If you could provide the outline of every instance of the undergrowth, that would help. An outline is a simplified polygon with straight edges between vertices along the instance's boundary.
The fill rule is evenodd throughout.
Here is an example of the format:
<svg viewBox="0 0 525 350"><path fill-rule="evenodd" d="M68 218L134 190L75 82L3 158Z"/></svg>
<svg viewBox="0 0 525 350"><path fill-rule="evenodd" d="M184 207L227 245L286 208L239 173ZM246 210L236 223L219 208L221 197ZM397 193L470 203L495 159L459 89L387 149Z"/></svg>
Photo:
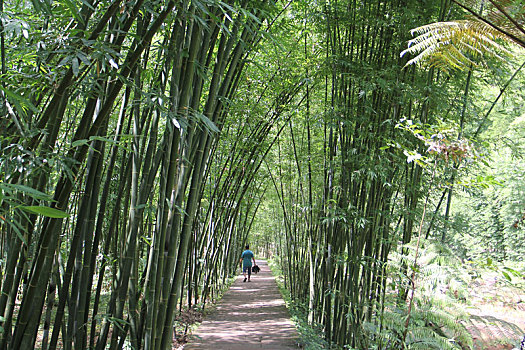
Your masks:
<svg viewBox="0 0 525 350"><path fill-rule="evenodd" d="M472 338L464 324L468 319L468 313L464 311L468 296L468 284L471 277L462 267L462 262L444 245L423 240L421 245L420 258L417 265L410 268L416 269L415 282L416 286L414 300L414 307L411 313L408 328L406 322L406 304L399 300L399 294L404 285L409 285L403 270L402 266L414 260L414 248L407 244L408 256L393 252L390 256L388 267L390 276L398 276L390 280L391 291L387 295L385 299L385 309L379 323L384 330L377 337L384 346L377 349L471 349L473 345ZM386 344L398 344L390 347Z"/></svg>
<svg viewBox="0 0 525 350"><path fill-rule="evenodd" d="M236 279L235 275L226 279L226 282L213 300L207 301L206 304L201 303L193 304L189 309L186 305L176 316L173 324L175 340L176 339L178 344L182 344L186 343L191 335L198 327L202 322L204 318L214 310L217 304L222 298L225 292L229 289ZM183 299L183 306L186 302Z"/></svg>
<svg viewBox="0 0 525 350"><path fill-rule="evenodd" d="M414 257L393 253L387 267L389 276L397 276L388 280L389 287L384 299L383 308L376 313L369 322L362 322L363 347L359 349L395 350L400 349L437 349L472 349L472 339L464 325L469 316L460 305L466 302L468 294L468 281L470 277L461 267L461 261L443 246L438 246L424 242L417 274L416 289L414 304L407 327L407 306L405 301L399 299L400 289L407 285L406 275L401 272L403 259L410 261ZM325 340L322 325L310 325L307 321L308 309L305 304L291 300L289 291L284 288L283 278L277 262L272 259L269 263L293 319L301 335L301 341L306 349L337 349ZM348 344L344 349L353 349Z"/></svg>
<svg viewBox="0 0 525 350"><path fill-rule="evenodd" d="M391 253L384 273L389 277L386 282L387 289L381 303L368 322L361 322L361 341L358 349L345 345L344 349L363 350L415 350L470 349L479 348L478 343L474 344L472 330L474 326L473 319L478 323L488 323L492 326L499 325L513 334L520 334L518 328L502 319L490 321L489 316L477 317L472 314L473 302L473 294L478 292L475 287L476 283L483 283L488 271L497 277L498 286L513 285L518 291L525 280L521 266L498 267L490 261L483 263L463 260L443 244L422 240L417 267L413 265L415 250L410 244L405 247L409 254ZM306 304L292 300L289 291L284 288L283 274L276 259L268 262L294 322L301 336L301 342L306 349L337 349L324 339L323 325L312 325L308 323L308 309ZM400 295L411 292L409 276L415 268L415 285L414 304L409 317L407 315L407 301ZM499 337L497 341L506 341L514 345L519 342L518 338L506 339Z"/></svg>
<svg viewBox="0 0 525 350"><path fill-rule="evenodd" d="M328 343L324 338L321 325L310 325L307 320L308 316L308 307L302 303L292 300L289 292L284 285L283 275L277 262L273 259L269 259L268 262L269 267L276 280L280 292L286 304L286 306L289 311L291 318L295 325L300 335L300 345L305 349L309 350L332 349L339 349L334 347L330 347Z"/></svg>

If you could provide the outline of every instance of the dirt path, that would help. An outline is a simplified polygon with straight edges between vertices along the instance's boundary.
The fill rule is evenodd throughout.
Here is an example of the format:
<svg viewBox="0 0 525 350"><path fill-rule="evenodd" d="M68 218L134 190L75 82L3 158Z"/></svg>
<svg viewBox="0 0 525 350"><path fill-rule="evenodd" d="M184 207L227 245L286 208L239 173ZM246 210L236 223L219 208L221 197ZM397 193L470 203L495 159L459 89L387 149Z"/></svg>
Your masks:
<svg viewBox="0 0 525 350"><path fill-rule="evenodd" d="M472 303L468 309L470 315L470 319L467 328L473 338L475 350L491 350L512 349L523 339L525 328L525 295L523 289L521 289L503 282L498 282L499 274L495 273L488 273L482 278L477 279L471 283L469 299Z"/></svg>
<svg viewBox="0 0 525 350"><path fill-rule="evenodd" d="M207 349L219 349L230 350L241 349L245 350L256 349L297 349L298 334L290 318L284 302L278 290L275 280L270 271L265 260L256 260L257 264L261 269L260 273L252 276L252 281L243 283L242 275L238 277L230 289L226 292L214 311L207 317L190 338L190 342L184 346L184 350Z"/></svg>

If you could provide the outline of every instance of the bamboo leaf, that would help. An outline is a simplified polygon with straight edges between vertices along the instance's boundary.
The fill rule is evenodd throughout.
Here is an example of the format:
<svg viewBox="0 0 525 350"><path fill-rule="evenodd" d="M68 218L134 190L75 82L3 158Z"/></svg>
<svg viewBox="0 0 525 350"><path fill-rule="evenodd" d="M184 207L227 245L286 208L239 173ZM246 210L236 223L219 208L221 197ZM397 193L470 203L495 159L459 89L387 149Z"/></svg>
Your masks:
<svg viewBox="0 0 525 350"><path fill-rule="evenodd" d="M52 16L51 5L48 0L42 0L44 1L38 0L31 0L33 7L36 11L38 13L44 13Z"/></svg>
<svg viewBox="0 0 525 350"><path fill-rule="evenodd" d="M517 277L521 277L523 276L520 272L508 267L504 267L503 269L509 272L513 275Z"/></svg>
<svg viewBox="0 0 525 350"><path fill-rule="evenodd" d="M83 19L80 15L80 12L77 6L70 0L61 0L62 3L69 9L71 14L75 19L78 22L82 24L84 24L84 20Z"/></svg>
<svg viewBox="0 0 525 350"><path fill-rule="evenodd" d="M20 192L22 192L27 195L35 199L49 201L53 200L51 196L45 193L24 185L14 184L0 183L0 189L1 189L7 192L11 192L14 190Z"/></svg>
<svg viewBox="0 0 525 350"><path fill-rule="evenodd" d="M197 111L192 115L194 115L198 121L202 122L207 130L213 133L219 133L220 131L216 124L203 114Z"/></svg>
<svg viewBox="0 0 525 350"><path fill-rule="evenodd" d="M79 72L79 62L77 57L74 57L72 60L72 68L74 76L78 76Z"/></svg>
<svg viewBox="0 0 525 350"><path fill-rule="evenodd" d="M31 213L32 213L52 218L65 218L70 216L71 215L59 209L43 206L22 206L21 208Z"/></svg>
<svg viewBox="0 0 525 350"><path fill-rule="evenodd" d="M94 11L95 9L89 1L83 0L79 0L81 1L83 5L87 6L89 8Z"/></svg>
<svg viewBox="0 0 525 350"><path fill-rule="evenodd" d="M127 147L124 146L122 142L115 141L115 140L100 136L93 136L88 139L91 141L97 141L106 142L114 145L120 148L131 152L131 149Z"/></svg>
<svg viewBox="0 0 525 350"><path fill-rule="evenodd" d="M4 217L0 215L0 219L8 224L15 232L18 238L26 245L27 245L27 242L25 238L22 233L20 225L15 221L13 221L6 217Z"/></svg>
<svg viewBox="0 0 525 350"><path fill-rule="evenodd" d="M4 92L6 96L11 98L16 104L17 105L21 106L21 108L25 109L29 109L35 113L36 114L40 113L39 112L39 111L29 100L22 96L0 85L0 90ZM19 112L24 112L20 110L19 110Z"/></svg>
<svg viewBox="0 0 525 350"><path fill-rule="evenodd" d="M82 139L74 141L71 145L72 149L73 148L81 146L88 145L93 141L96 141L107 142L127 151L131 151L129 148L124 146L122 142L115 141L115 140L100 136L93 136L88 139Z"/></svg>
<svg viewBox="0 0 525 350"><path fill-rule="evenodd" d="M71 146L73 148L81 146L86 145L88 144L88 140L84 139L80 139L82 140L77 140L72 143Z"/></svg>
<svg viewBox="0 0 525 350"><path fill-rule="evenodd" d="M41 8L39 0L31 0L32 5L33 3L33 8L35 9L37 13L40 12L42 12L42 6Z"/></svg>
<svg viewBox="0 0 525 350"><path fill-rule="evenodd" d="M512 280L510 276L507 272L503 271L501 271L501 272L505 278L506 279L509 281L510 281Z"/></svg>
<svg viewBox="0 0 525 350"><path fill-rule="evenodd" d="M90 66L91 62L88 56L84 53L80 51L77 54L77 58L85 64Z"/></svg>

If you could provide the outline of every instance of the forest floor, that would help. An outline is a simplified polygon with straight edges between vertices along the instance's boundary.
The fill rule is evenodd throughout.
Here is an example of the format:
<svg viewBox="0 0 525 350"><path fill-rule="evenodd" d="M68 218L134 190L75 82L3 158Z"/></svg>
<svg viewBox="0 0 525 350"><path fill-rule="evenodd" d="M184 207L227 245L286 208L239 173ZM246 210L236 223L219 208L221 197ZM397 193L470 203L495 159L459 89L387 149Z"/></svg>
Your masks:
<svg viewBox="0 0 525 350"><path fill-rule="evenodd" d="M238 276L234 283L210 314L206 316L203 322L191 335L188 343L183 346L184 350L209 349L241 349L245 350L256 349L297 349L299 336L291 320L282 297L266 261L262 260L255 260L261 271L256 275L252 275L251 282L243 282L243 275Z"/></svg>
<svg viewBox="0 0 525 350"><path fill-rule="evenodd" d="M485 350L492 350L513 349L525 335L525 290L511 286L501 280L501 276L496 273L491 274L487 274L471 283L469 290L469 298L470 304L466 311L470 314L470 324L466 326L473 338L474 344L474 349Z"/></svg>
<svg viewBox="0 0 525 350"><path fill-rule="evenodd" d="M238 276L233 284L213 310L204 317L204 321L189 337L189 342L173 349L181 350L216 349L297 349L299 336L294 326L266 261L257 259L257 263L261 268L261 273L252 276L252 282L243 282L242 275ZM474 350L499 350L519 348L518 344L525 334L525 289L510 285L496 272L490 273L484 272L482 276L469 283L467 303L457 306L462 308L470 315L466 326L474 341Z"/></svg>

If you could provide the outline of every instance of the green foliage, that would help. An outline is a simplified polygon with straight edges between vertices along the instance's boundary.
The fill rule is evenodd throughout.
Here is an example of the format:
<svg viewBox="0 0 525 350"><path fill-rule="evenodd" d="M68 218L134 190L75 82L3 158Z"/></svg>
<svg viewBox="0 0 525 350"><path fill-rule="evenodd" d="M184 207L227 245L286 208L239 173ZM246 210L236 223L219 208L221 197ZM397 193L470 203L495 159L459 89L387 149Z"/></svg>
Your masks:
<svg viewBox="0 0 525 350"><path fill-rule="evenodd" d="M401 56L408 53L418 55L408 61L406 65L417 64L421 66L435 67L445 71L456 69L461 70L465 70L472 66L477 66L485 62L481 59L490 56L503 59L502 54L510 55L510 53L505 47L498 42L498 39L506 39L507 37L492 27L482 22L465 20L458 20L451 22L439 22L426 25L412 30L412 35L417 34L418 36L408 42L408 48L401 52Z"/></svg>
<svg viewBox="0 0 525 350"><path fill-rule="evenodd" d="M511 123L506 132L506 136L494 140L494 146L487 150L487 154L490 155L492 161L486 165L481 165L460 181L467 186L454 203L453 210L454 221L462 222L462 226L452 225L452 229L456 232L455 241L466 248L466 256L475 259L487 255L500 261L507 259L517 260L524 252L522 242L525 236L522 220L524 204L522 200L524 191L522 178L525 167L522 159L522 137L515 134L516 130ZM489 134L484 137L492 138ZM495 125L491 128L500 127Z"/></svg>
<svg viewBox="0 0 525 350"><path fill-rule="evenodd" d="M525 37L523 27L524 23L523 16L523 6L520 0L509 1L503 0L490 1L486 3L475 1L464 1L454 0L453 2L466 11L468 19L433 23L416 28L410 32L420 35L409 41L407 50L402 51L401 56L407 53L418 54L415 58L408 61L407 65L414 64L439 68L445 71L453 69L464 70L470 69L480 63L485 64L488 57L495 57L500 60L505 59L501 55L513 55L504 44L512 43L525 47Z"/></svg>
<svg viewBox="0 0 525 350"><path fill-rule="evenodd" d="M43 206L22 206L21 208L31 213L37 214L48 217L53 218L65 218L70 216L71 215L59 209Z"/></svg>
<svg viewBox="0 0 525 350"><path fill-rule="evenodd" d="M446 76L413 70L399 54L408 39L408 30L448 12L447 1L357 2L348 0L332 2L191 1L123 3L110 14L112 2L99 2L95 8L83 0L8 0L1 13L4 62L0 79L0 107L7 118L0 118L0 231L2 246L0 273L5 280L32 271L20 308L10 304L13 330L23 348L31 348L30 339L40 339L37 312L58 314L56 305L40 309L52 274L60 274L59 302L67 320L51 324L65 346L96 347L86 339L115 347L126 331L128 345L138 348L145 339L169 338L169 316L160 315L184 303L201 307L227 284L239 250L245 241L258 248L258 254L274 255L283 292L307 348L401 349L452 349L471 346L461 309L468 300L468 280L476 277L478 267L495 270L503 280L513 282L522 276L522 267L505 261L524 256L523 76L508 86L513 97L491 105L501 88L494 83L508 76L511 64L486 61L493 71ZM449 69L470 67L489 56L498 58L510 50L502 41L509 35L471 19L420 26L404 54L422 53L408 62ZM430 233L417 260L413 236L427 200L435 214L422 225ZM509 18L490 4L487 18L507 31ZM95 314L100 288L111 293L107 314ZM405 304L411 283L416 282L414 308L410 313ZM506 11L521 24L522 15L512 0ZM1 286L16 295L23 288L21 280ZM441 232L450 248L431 241ZM454 194L444 214L444 194ZM90 292L93 304L81 301ZM464 257L474 261L463 270ZM88 322L94 333L87 335Z"/></svg>
<svg viewBox="0 0 525 350"><path fill-rule="evenodd" d="M452 251L442 244L423 241L418 267L416 272L414 308L411 312L407 329L406 324L407 311L405 303L397 298L395 294L387 293L384 311L378 316L377 325L368 324L367 328L372 338L378 337L378 349L395 349L401 347L409 349L456 349L472 347L472 339L465 326L465 322L468 318L467 314L460 305L466 302L468 298L468 284L470 276L459 258L454 255ZM404 275L395 276L401 270L405 260L411 261L416 249L409 249L410 253L408 256L401 254L391 254L392 260L389 265L392 292L403 290L406 282ZM402 337L406 331L406 338ZM406 247L414 246L413 243Z"/></svg>
<svg viewBox="0 0 525 350"><path fill-rule="evenodd" d="M297 300L292 299L290 292L284 285L283 280L283 274L280 268L281 264L274 257L268 261L268 265L276 279L280 292L284 299L289 312L294 323L300 335L300 343L302 348L310 350L332 349L337 350L338 347L330 346L323 336L321 324L310 324L308 321L308 306Z"/></svg>
<svg viewBox="0 0 525 350"><path fill-rule="evenodd" d="M22 242L27 245L27 243L24 232L26 229L22 223L22 219L27 219L27 213L32 213L54 218L64 218L70 216L66 212L43 205L39 206L27 206L22 204L29 202L39 202L43 203L52 201L52 197L47 194L27 186L18 184L11 184L3 182L0 177L0 221L8 224Z"/></svg>
<svg viewBox="0 0 525 350"><path fill-rule="evenodd" d="M392 305L388 304L383 312L379 326L372 323L367 323L364 325L366 332L370 338L371 345L368 349L382 349L382 350L403 348L408 349L461 349L472 345L472 341L464 326L461 322L462 318L453 315L449 312L437 307L430 307L422 305L411 313L411 320L410 320L405 341L402 340L402 334L405 328L406 310L396 308Z"/></svg>

